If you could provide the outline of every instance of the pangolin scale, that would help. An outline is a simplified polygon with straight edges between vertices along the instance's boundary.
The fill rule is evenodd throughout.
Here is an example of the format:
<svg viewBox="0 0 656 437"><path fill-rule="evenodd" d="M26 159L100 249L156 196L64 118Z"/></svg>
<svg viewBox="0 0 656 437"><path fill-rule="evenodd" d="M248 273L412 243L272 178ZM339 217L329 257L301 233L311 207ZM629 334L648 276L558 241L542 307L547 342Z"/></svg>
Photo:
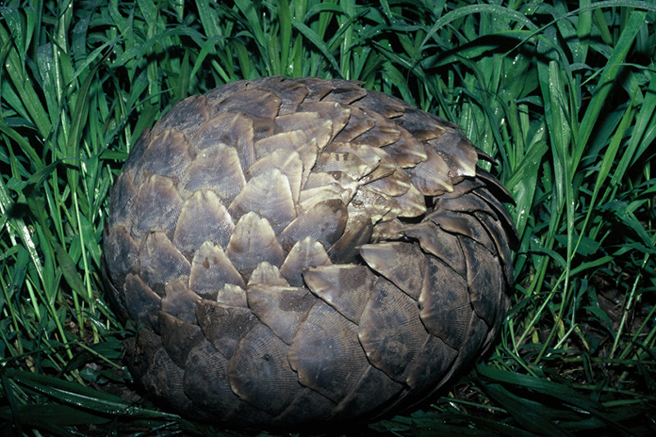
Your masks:
<svg viewBox="0 0 656 437"><path fill-rule="evenodd" d="M431 396L491 345L506 310L512 278L511 248L516 240L515 228L501 201L511 201L508 193L496 179L476 165L479 158L489 159L451 123L380 92L366 90L353 81L274 77L235 82L177 103L135 145L112 190L104 241L104 275L118 312L139 327L137 336L126 343L128 365L135 379L154 396L187 417L235 426L292 428L307 425L373 420L414 406Z"/></svg>

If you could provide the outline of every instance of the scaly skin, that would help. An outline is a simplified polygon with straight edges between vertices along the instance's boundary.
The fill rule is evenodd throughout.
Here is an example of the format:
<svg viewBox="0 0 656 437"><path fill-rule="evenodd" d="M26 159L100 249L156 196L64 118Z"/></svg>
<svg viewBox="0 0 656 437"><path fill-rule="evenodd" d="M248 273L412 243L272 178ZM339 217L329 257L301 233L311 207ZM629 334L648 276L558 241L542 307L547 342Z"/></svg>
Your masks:
<svg viewBox="0 0 656 437"><path fill-rule="evenodd" d="M410 407L427 398L490 346L506 310L512 277L510 247L516 238L512 223L499 200L510 200L506 191L494 178L475 166L481 154L454 125L382 93L364 90L354 81L272 78L232 83L176 104L135 146L112 192L104 246L108 287L120 313L141 326L137 338L127 343L130 371L147 390L183 414L228 425L294 427L309 424L372 419Z"/></svg>

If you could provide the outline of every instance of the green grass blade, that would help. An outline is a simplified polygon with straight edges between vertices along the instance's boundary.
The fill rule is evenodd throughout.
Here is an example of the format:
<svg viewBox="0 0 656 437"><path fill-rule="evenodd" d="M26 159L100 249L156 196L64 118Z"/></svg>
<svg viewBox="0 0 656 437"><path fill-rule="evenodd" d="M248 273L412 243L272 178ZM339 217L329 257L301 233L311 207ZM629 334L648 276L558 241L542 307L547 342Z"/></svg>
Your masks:
<svg viewBox="0 0 656 437"><path fill-rule="evenodd" d="M290 72L290 53L291 45L292 29L291 14L289 4L287 0L277 0L277 8L278 20L280 28L280 74L288 75Z"/></svg>
<svg viewBox="0 0 656 437"><path fill-rule="evenodd" d="M581 121L581 127L578 134L577 143L581 145L586 144L592 132L604 104L611 90L613 84L617 79L630 48L641 27L645 25L646 12L642 11L634 11L631 15L603 71L600 79L594 91L589 105ZM576 166L580 158L580 154L574 157L574 166Z"/></svg>
<svg viewBox="0 0 656 437"><path fill-rule="evenodd" d="M292 22L293 26L306 38L322 53L325 58L330 64L334 71L340 71L337 61L331 52L327 44L310 28L304 24L293 18Z"/></svg>
<svg viewBox="0 0 656 437"><path fill-rule="evenodd" d="M96 412L111 415L119 415L127 417L152 418L163 418L175 420L179 417L171 414L146 410L134 407L129 403L116 396L88 388L74 382L64 381L57 378L10 369L6 369L5 373L7 377L16 383L25 387L39 391L71 406L83 407Z"/></svg>

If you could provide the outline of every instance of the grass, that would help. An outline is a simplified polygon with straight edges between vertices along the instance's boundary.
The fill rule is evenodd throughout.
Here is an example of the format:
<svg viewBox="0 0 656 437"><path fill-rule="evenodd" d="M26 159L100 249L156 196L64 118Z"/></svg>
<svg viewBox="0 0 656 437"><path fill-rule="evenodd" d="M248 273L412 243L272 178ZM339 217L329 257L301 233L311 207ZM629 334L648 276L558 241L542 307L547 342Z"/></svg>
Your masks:
<svg viewBox="0 0 656 437"><path fill-rule="evenodd" d="M509 207L522 241L515 257L516 288L496 348L450 389L423 410L368 426L371 435L647 435L656 432L656 330L656 2L631 0L530 2L518 0L390 1L371 2L298 0L213 2L92 0L66 3L47 1L6 1L0 9L0 282L0 424L4 435L208 435L224 431L187 422L146 402L124 398L130 378L121 361L121 339L129 335L105 302L100 271L102 236L109 190L135 140L174 102L231 81L276 74L361 80L367 88L382 90L459 124L474 143L497 161L490 169L505 183L517 201Z"/></svg>

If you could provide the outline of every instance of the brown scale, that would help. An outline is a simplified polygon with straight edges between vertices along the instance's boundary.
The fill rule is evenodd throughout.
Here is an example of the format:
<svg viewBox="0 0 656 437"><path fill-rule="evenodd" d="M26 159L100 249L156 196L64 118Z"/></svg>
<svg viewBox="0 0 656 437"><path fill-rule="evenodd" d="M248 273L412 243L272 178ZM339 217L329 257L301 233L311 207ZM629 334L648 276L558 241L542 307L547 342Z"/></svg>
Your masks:
<svg viewBox="0 0 656 437"><path fill-rule="evenodd" d="M517 242L512 220L500 203L511 200L507 191L490 174L476 167L478 159L491 159L473 146L454 124L421 111L393 97L361 88L356 81L272 78L235 82L178 103L135 145L113 190L105 236L104 274L117 311L140 328L137 336L126 341L127 363L135 380L156 398L185 416L230 426L294 428L376 419L409 408L429 398L489 347L507 309L512 277L511 247Z"/></svg>

